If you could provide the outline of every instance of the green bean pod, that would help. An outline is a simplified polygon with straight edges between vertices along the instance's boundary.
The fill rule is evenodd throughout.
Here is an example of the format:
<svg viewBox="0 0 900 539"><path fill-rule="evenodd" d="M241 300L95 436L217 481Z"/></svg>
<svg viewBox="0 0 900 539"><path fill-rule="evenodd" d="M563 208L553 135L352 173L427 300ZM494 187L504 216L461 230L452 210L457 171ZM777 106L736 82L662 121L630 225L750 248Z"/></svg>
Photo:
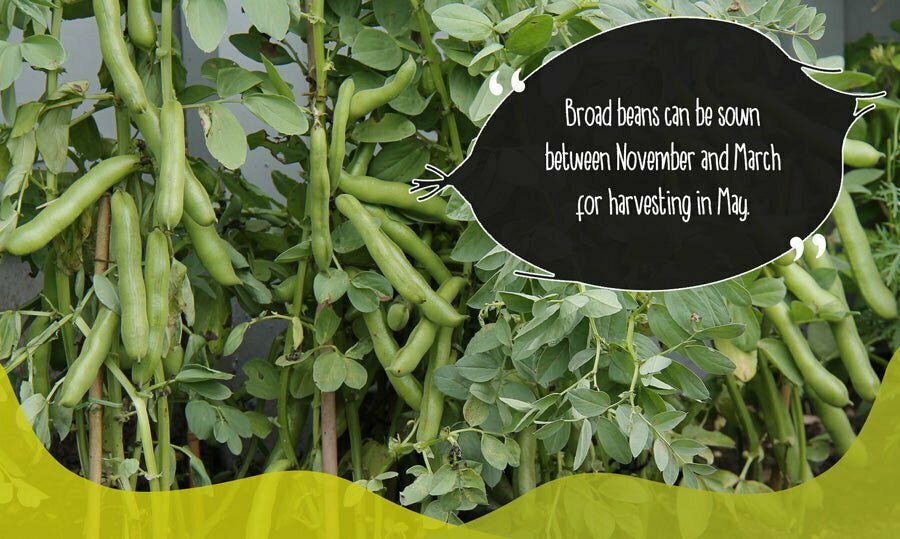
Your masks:
<svg viewBox="0 0 900 539"><path fill-rule="evenodd" d="M355 84L352 78L348 77L340 86L334 109L331 133L331 142L329 150L329 178L332 183L331 192L335 191L341 176L346 146L346 129L349 122L350 103L355 90Z"/></svg>
<svg viewBox="0 0 900 539"><path fill-rule="evenodd" d="M139 366L133 370L132 376L139 385L145 383L151 379L160 360L166 355L165 346L166 332L169 320L169 289L171 266L171 258L169 252L168 240L165 234L158 227L148 235L145 259L145 279L147 290L147 314L149 330L148 343L148 353Z"/></svg>
<svg viewBox="0 0 900 539"><path fill-rule="evenodd" d="M774 325L791 354L807 385L811 388L826 402L834 406L844 406L850 401L847 389L841 381L827 370L815 357L799 328L793 321L787 303L780 302L774 306L766 308L765 312Z"/></svg>
<svg viewBox="0 0 900 539"><path fill-rule="evenodd" d="M111 217L114 234L114 249L117 262L122 342L126 352L131 358L140 359L147 355L149 335L145 284L142 272L142 262L140 221L135 203L131 196L122 190L117 190L113 195L111 201Z"/></svg>
<svg viewBox="0 0 900 539"><path fill-rule="evenodd" d="M424 383L421 409L419 415L419 424L416 431L417 441L424 442L431 440L437 437L440 430L444 407L444 396L437 387L434 381L434 375L437 370L453 362L452 340L453 328L440 328L438 335L430 351Z"/></svg>
<svg viewBox="0 0 900 539"><path fill-rule="evenodd" d="M807 393L825 429L829 434L833 442L839 456L844 455L849 449L856 437L846 412L841 408L830 405L822 400L814 391L808 388Z"/></svg>
<svg viewBox="0 0 900 539"><path fill-rule="evenodd" d="M452 275L442 260L419 236L416 232L406 225L393 219L383 210L374 206L365 206L368 211L379 220L382 231L408 255L421 264L424 269L433 277L438 284L445 283Z"/></svg>
<svg viewBox="0 0 900 539"><path fill-rule="evenodd" d="M93 5L100 43L101 55L114 84L117 96L123 100L152 154L160 160L162 148L160 118L159 111L148 99L143 83L131 61L120 24L121 12L118 0L93 0ZM205 226L215 223L215 213L207 194L189 166L185 166L185 191L184 210L198 224Z"/></svg>
<svg viewBox="0 0 900 539"><path fill-rule="evenodd" d="M439 331L439 325L435 323L426 316L423 316L411 332L405 345L399 350L394 361L391 365L390 370L394 375L403 376L411 373L418 365L434 343ZM449 303L453 301L465 285L466 281L459 277L453 277L444 283L437 292L437 296Z"/></svg>
<svg viewBox="0 0 900 539"><path fill-rule="evenodd" d="M241 280L236 274L231 263L230 257L222 239L218 234L213 226L201 226L185 214L182 219L200 262L215 281L224 286L233 286L241 284Z"/></svg>
<svg viewBox="0 0 900 539"><path fill-rule="evenodd" d="M128 0L126 16L126 21L128 33L132 43L138 47L146 51L151 51L156 47L157 28L152 16L149 0Z"/></svg>
<svg viewBox="0 0 900 539"><path fill-rule="evenodd" d="M180 371L183 364L184 356L184 349L180 346L177 345L172 347L166 355L163 362L164 373L167 378L172 378Z"/></svg>
<svg viewBox="0 0 900 539"><path fill-rule="evenodd" d="M182 108L177 100L172 99L164 103L161 111L162 143L160 161L160 169L156 194L155 208L157 224L170 230L175 228L181 220L185 196L185 170L187 166L185 151L184 116Z"/></svg>
<svg viewBox="0 0 900 539"><path fill-rule="evenodd" d="M893 319L898 317L897 299L881 279L872 255L870 246L864 230L860 223L851 197L843 188L832 212L832 216L840 233L842 243L860 291L869 307L879 316L886 319Z"/></svg>
<svg viewBox="0 0 900 539"><path fill-rule="evenodd" d="M446 215L446 201L440 197L434 197L423 202L418 201L417 195L409 193L409 185L403 183L386 181L366 176L354 176L342 174L340 184L340 190L366 203L392 207L426 217L447 224L458 224Z"/></svg>
<svg viewBox="0 0 900 539"><path fill-rule="evenodd" d="M455 327L460 325L467 317L461 314L451 305L449 301L429 288L426 288L426 301L418 306L420 311L431 321L440 326L445 327ZM442 288L446 285L455 281L455 277L443 283Z"/></svg>
<svg viewBox="0 0 900 539"><path fill-rule="evenodd" d="M387 323L390 329L395 332L402 331L408 323L410 316L410 305L404 300L400 299L391 303L387 312Z"/></svg>
<svg viewBox="0 0 900 539"><path fill-rule="evenodd" d="M101 195L134 170L140 158L133 155L122 155L109 158L99 163L68 187L61 196L50 203L31 220L13 231L8 237L6 247L7 251L18 256L27 255L43 247L77 219L88 207L99 199Z"/></svg>
<svg viewBox="0 0 900 539"><path fill-rule="evenodd" d="M431 289L420 273L413 268L400 249L383 233L373 217L365 209L356 198L350 195L340 195L336 200L338 210L351 221L364 240L367 249L384 275L405 300L418 305L422 313L433 322L442 326L454 327L462 323L466 317L457 312L453 306Z"/></svg>
<svg viewBox="0 0 900 539"><path fill-rule="evenodd" d="M391 80L380 87L356 92L353 96L349 108L349 122L360 118L379 107L386 104L399 96L412 80L416 72L416 61L410 55Z"/></svg>
<svg viewBox="0 0 900 539"><path fill-rule="evenodd" d="M778 258L774 260L774 264L781 266L787 266L791 265L795 263L795 254L794 250L791 250L786 253Z"/></svg>
<svg viewBox="0 0 900 539"><path fill-rule="evenodd" d="M795 263L788 265L771 265L776 273L783 278L788 289L802 301L815 307L817 313L822 319L832 321L840 320L846 317L848 313L841 300L819 286L815 279L800 266Z"/></svg>
<svg viewBox="0 0 900 539"><path fill-rule="evenodd" d="M108 355L119 326L119 316L104 306L101 306L96 319L84 343L80 354L69 368L60 392L59 405L71 408L77 405L88 391L92 384L101 366Z"/></svg>
<svg viewBox="0 0 900 539"><path fill-rule="evenodd" d="M868 355L867 348L860 336L856 326L854 317L850 315L843 319L830 324L841 359L847 371L854 388L861 398L868 401L874 400L880 387L880 379L873 369ZM807 244L804 250L804 257L807 264L812 268L820 268L835 269L831 259L827 253L823 256L816 258L815 253L816 246L812 245L811 240L807 240ZM845 309L849 311L840 277L836 275L829 288L830 292L841 300Z"/></svg>
<svg viewBox="0 0 900 539"><path fill-rule="evenodd" d="M320 122L315 122L310 138L310 158L309 185L307 195L308 212L311 223L311 244L314 258L318 267L323 270L330 267L333 255L330 225L329 202L331 194L327 158L327 143L325 129Z"/></svg>
<svg viewBox="0 0 900 539"><path fill-rule="evenodd" d="M185 173L183 211L188 215L197 223L203 226L207 226L213 224L216 220L216 215L208 194L203 185L193 172L190 166L186 164Z"/></svg>
<svg viewBox="0 0 900 539"><path fill-rule="evenodd" d="M365 175L368 169L368 167L374 155L375 145L374 143L361 143L357 148L353 157L347 168L347 174L353 176L358 176Z"/></svg>
<svg viewBox="0 0 900 539"><path fill-rule="evenodd" d="M843 159L845 164L851 167L858 168L867 168L875 166L885 155L869 144L862 141L851 139L845 139L843 149Z"/></svg>
<svg viewBox="0 0 900 539"><path fill-rule="evenodd" d="M408 301L414 304L422 304L425 300L425 289L428 285L417 271L413 268L400 249L382 232L377 223L356 198L350 195L341 195L336 198L336 207L343 215L349 219L360 234L370 255L397 292Z"/></svg>
<svg viewBox="0 0 900 539"><path fill-rule="evenodd" d="M399 351L391 366L389 372L396 376L405 376L411 374L428 352L434 343L439 327L423 316L410 333L406 343Z"/></svg>
<svg viewBox="0 0 900 539"><path fill-rule="evenodd" d="M376 357L386 372L391 385L403 401L415 411L419 411L422 403L423 390L418 380L411 376L404 376L400 377L393 375L390 371L390 367L398 351L398 346L385 322L383 310L380 308L368 313L362 313L362 317L373 344Z"/></svg>
<svg viewBox="0 0 900 539"><path fill-rule="evenodd" d="M121 14L119 0L93 0L93 11L98 30L101 55L116 89L116 95L122 99L131 114L132 119L142 134L151 151L157 156L160 145L160 129L158 113L155 106L149 101L141 79L132 63L120 24Z"/></svg>

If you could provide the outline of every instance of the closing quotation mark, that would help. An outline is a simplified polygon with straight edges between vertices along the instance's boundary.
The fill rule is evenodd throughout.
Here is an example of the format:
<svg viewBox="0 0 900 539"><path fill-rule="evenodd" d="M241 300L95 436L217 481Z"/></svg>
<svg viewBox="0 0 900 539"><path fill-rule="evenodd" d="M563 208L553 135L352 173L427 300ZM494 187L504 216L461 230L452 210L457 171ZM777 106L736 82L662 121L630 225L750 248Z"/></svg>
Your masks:
<svg viewBox="0 0 900 539"><path fill-rule="evenodd" d="M825 237L821 234L815 234L812 238L812 242L817 248L816 258L822 257L825 252L826 248L826 241Z"/></svg>
<svg viewBox="0 0 900 539"><path fill-rule="evenodd" d="M826 245L826 238L821 234L815 234L811 239L812 244L816 247L816 258L820 258L825 253ZM795 254L794 263L802 257L804 250L804 243L802 239L796 236L790 239L790 244Z"/></svg>

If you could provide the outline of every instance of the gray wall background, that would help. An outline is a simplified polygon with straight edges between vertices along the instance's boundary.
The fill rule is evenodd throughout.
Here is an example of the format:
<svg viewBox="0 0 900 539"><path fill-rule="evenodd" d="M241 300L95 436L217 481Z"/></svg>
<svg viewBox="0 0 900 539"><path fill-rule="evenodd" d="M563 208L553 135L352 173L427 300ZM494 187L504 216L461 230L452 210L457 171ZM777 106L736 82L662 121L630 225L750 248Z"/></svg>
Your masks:
<svg viewBox="0 0 900 539"><path fill-rule="evenodd" d="M844 44L871 32L877 37L888 38L895 35L889 27L891 20L900 18L900 0L815 0L806 2L827 14L826 33L820 41L814 43L820 57L842 55ZM97 32L92 18L65 22L61 39L70 56L65 64L66 72L60 76L61 82L73 80L89 80L91 91L99 89L96 73L101 60L97 44ZM42 285L40 276L33 278L28 275L28 267L14 257L5 256L0 264L0 311L15 308L38 292ZM225 39L213 54L206 54L195 47L182 23L177 22L185 49L183 57L189 75L188 84L203 83L198 71L204 60L215 55L232 59L250 70L262 70L262 65L246 58ZM297 178L297 171L291 167L285 167L272 158L264 148L250 151L241 172L267 192L274 193L271 181L271 170L280 170ZM241 357L264 357L274 334L281 330L279 324L261 324L254 326L237 355ZM38 98L43 92L44 74L27 69L16 83L17 98L22 102ZM188 114L188 145L192 154L208 158L197 114ZM226 0L230 16L226 35L244 32L250 25L249 19L240 10L240 0ZM242 107L236 106L231 108L248 133L268 127ZM283 78L301 92L308 86L297 66L278 67ZM113 110L106 110L95 115L101 131L107 133L115 132ZM289 36L288 40L302 55L306 48L297 36ZM21 34L16 31L8 38L12 43L22 38Z"/></svg>

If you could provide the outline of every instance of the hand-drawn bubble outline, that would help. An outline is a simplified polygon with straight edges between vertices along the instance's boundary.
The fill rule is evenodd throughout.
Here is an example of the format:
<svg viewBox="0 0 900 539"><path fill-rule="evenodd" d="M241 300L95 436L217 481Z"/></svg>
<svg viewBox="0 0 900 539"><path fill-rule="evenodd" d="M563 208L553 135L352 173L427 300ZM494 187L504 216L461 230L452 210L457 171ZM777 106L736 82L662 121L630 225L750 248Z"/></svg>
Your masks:
<svg viewBox="0 0 900 539"><path fill-rule="evenodd" d="M556 278L554 274L521 257L498 241L480 221L474 204L450 183L443 183L465 164L474 151L460 163L449 174L430 164L426 164L425 169L439 177L435 179L428 178L412 180L409 192L413 194L424 190L425 194L418 197L418 201L424 201L438 195L448 188L453 187L459 196L469 204L476 221L493 241L519 260L544 272L544 274L515 270L514 274L520 277L560 282L570 282L587 286L599 286L593 284L575 280ZM636 21L614 27L594 35L558 53L538 67L519 83L527 85L527 81L539 71L557 58L594 39L614 31L648 22L657 22L661 19L690 19L731 25L743 30L749 30L757 33L778 49L787 59L803 68L816 72L833 74L842 73L844 69L822 67L808 64L789 55L786 50L758 29L734 21L694 16L679 16L675 17L658 17ZM666 289L623 289L614 287L599 285L600 288L619 291L648 292L665 292L683 290L712 285L730 280L758 270L773 262L793 249L789 246L784 252L768 261L742 273L706 283L685 287ZM876 99L887 95L886 91L864 94L853 93L834 89L810 76L804 69L804 73L814 82L828 90L855 98L859 107L859 101ZM851 127L864 114L876 108L876 103L870 103L861 109L855 111L842 139L842 151ZM475 149L479 137L494 115L510 95L521 90L511 89L490 114L469 146ZM804 240L815 233L827 220L837 203L837 196L829 211ZM843 189L843 173L842 171L839 189Z"/></svg>

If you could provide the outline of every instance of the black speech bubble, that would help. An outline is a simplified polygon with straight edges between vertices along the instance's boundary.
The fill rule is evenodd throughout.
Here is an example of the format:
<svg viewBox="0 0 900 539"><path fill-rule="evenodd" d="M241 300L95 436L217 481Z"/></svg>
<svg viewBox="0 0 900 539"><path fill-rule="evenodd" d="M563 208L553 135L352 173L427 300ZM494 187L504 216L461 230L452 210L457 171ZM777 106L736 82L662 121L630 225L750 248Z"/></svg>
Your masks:
<svg viewBox="0 0 900 539"><path fill-rule="evenodd" d="M628 290L670 290L717 282L755 269L788 252L791 237L807 238L823 223L837 199L842 181L842 144L856 109L855 97L828 89L810 78L793 59L760 32L740 25L711 19L671 18L645 21L604 32L559 55L527 77L522 93L510 93L486 123L470 156L445 179L471 204L479 222L496 241L520 258L560 279ZM569 149L608 151L616 162L616 142L627 142L630 149L665 150L671 141L683 150L722 150L727 143L743 143L752 150L766 150L773 144L781 160L781 172L708 172L699 169L699 156L692 172L604 171L546 172L545 143L557 149L563 141ZM678 216L609 216L606 211L578 222L576 204L580 195L601 195L605 204L609 193L638 195L657 193L659 188L678 194L694 195L698 189L718 202L718 186L748 199L751 214L745 221L729 216L696 216L696 200L691 200L693 217L686 224ZM612 98L614 116L618 97L628 105L689 107L691 127L566 127L565 101L567 97L580 106L605 105ZM756 107L762 127L695 127L695 98L710 107Z"/></svg>

